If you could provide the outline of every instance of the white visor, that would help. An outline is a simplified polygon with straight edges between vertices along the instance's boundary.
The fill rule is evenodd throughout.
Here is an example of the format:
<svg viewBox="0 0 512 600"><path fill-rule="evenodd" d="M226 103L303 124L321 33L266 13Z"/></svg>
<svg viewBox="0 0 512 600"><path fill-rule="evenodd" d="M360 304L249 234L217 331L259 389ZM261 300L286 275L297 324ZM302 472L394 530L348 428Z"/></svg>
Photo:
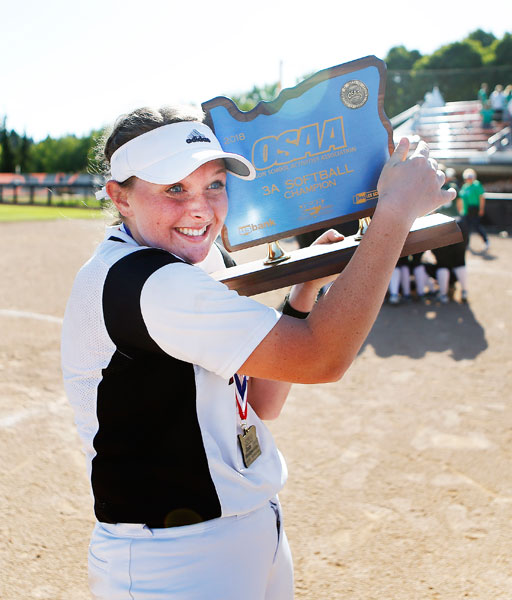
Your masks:
<svg viewBox="0 0 512 600"><path fill-rule="evenodd" d="M241 155L224 152L219 142L210 128L201 122L186 121L162 126L136 137L124 144L114 152L111 158L111 178L121 183L133 175L147 182L158 184L169 184L179 182L205 163L218 159L224 159L228 171L243 179L251 180L255 178L255 170L251 162Z"/></svg>

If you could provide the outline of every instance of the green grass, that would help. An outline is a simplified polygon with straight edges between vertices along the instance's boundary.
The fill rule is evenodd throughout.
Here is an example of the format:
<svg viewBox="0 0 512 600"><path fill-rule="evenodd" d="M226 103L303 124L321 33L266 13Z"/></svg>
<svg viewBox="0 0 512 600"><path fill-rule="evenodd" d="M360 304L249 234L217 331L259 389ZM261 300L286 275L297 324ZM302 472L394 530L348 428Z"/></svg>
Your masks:
<svg viewBox="0 0 512 600"><path fill-rule="evenodd" d="M103 211L84 208L60 206L49 206L18 204L20 205L8 204L0 204L0 222L25 221L51 220L64 219L100 219L104 217Z"/></svg>

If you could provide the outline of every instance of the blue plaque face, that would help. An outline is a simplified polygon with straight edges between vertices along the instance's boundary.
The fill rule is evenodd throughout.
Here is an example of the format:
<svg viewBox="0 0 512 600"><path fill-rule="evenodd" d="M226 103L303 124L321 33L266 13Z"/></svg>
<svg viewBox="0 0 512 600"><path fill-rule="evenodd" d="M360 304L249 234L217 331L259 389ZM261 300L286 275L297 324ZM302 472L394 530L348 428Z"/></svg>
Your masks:
<svg viewBox="0 0 512 600"><path fill-rule="evenodd" d="M231 99L220 96L202 104L203 108L210 115L215 133L224 150L244 155L254 165L257 175L254 181L244 181L228 173L229 210L222 235L227 250L237 250L372 214L377 201L377 182L383 166L393 148L392 128L383 110L385 66L381 60L371 56L319 72L293 88L284 90L276 100L268 103L262 102L250 112L240 112Z"/></svg>

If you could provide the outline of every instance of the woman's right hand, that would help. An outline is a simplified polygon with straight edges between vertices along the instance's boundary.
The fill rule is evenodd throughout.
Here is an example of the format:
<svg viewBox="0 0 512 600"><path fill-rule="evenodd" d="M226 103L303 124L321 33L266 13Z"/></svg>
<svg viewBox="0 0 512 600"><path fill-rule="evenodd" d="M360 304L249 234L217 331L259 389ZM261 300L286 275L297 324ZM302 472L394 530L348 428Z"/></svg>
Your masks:
<svg viewBox="0 0 512 600"><path fill-rule="evenodd" d="M379 201L376 208L388 209L396 212L398 218L407 219L410 224L418 217L428 214L440 206L455 199L456 193L455 189L442 190L441 186L445 183L445 174L438 169L437 161L429 157L429 149L425 141L420 141L417 147L411 156L407 158L410 144L408 138L402 138L382 170L378 183Z"/></svg>

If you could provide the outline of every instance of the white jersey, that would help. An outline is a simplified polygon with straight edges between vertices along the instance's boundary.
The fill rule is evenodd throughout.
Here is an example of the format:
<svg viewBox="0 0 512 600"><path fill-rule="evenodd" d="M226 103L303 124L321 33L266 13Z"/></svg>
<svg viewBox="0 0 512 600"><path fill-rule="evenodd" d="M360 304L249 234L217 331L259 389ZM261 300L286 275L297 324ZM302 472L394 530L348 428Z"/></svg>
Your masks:
<svg viewBox="0 0 512 600"><path fill-rule="evenodd" d="M249 406L247 425L255 424L262 454L246 469L236 435L242 432L236 406L233 376L276 323L281 313L237 293L211 278L203 269L213 262L210 257L202 266L191 265L163 250L139 246L122 228L109 228L103 243L77 274L66 310L62 336L62 366L65 386L87 457L97 520L109 523L144 523L152 527L188 524L225 516L244 514L263 505L281 489L286 479L286 467L269 431Z"/></svg>

